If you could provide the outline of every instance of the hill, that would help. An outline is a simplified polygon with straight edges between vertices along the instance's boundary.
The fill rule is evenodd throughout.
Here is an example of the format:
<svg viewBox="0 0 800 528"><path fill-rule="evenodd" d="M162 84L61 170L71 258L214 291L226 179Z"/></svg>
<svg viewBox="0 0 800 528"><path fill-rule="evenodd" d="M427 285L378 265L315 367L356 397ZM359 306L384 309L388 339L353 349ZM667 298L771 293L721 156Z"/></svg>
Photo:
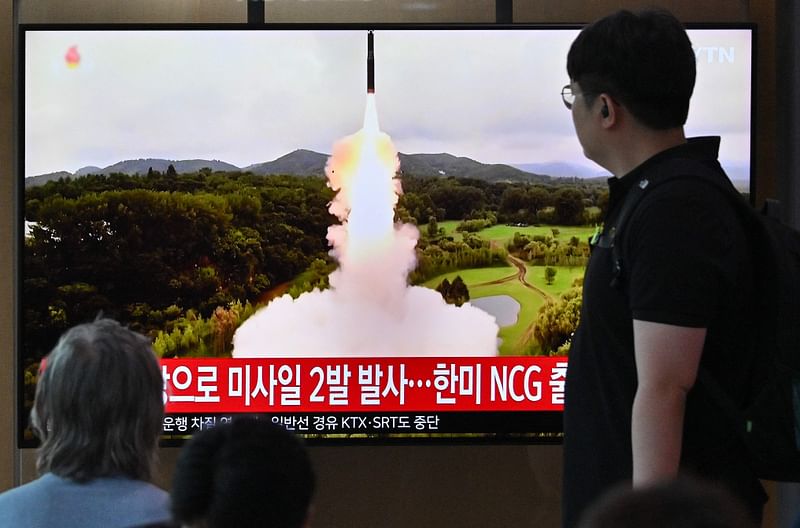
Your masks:
<svg viewBox="0 0 800 528"><path fill-rule="evenodd" d="M527 172L505 164L484 164L466 157L457 157L447 153L431 154L404 154L399 154L401 173L421 177L446 177L469 178L492 182L504 181L511 182L528 182L545 183L551 180L548 176Z"/></svg>
<svg viewBox="0 0 800 528"><path fill-rule="evenodd" d="M307 177L324 177L324 171L329 155L303 149L299 149L273 160L251 165L241 168L223 161L198 159L190 160L172 160L151 158L121 161L103 168L92 166L83 167L74 173L63 171L30 177L25 180L26 187L43 184L49 181L67 177L78 177L90 174L108 175L113 173L134 174L146 174L150 169L164 173L171 164L178 173L191 173L206 168L216 172L232 172L247 171L261 175L286 174ZM550 176L530 172L504 164L485 164L466 157L457 157L448 153L428 154L407 154L399 153L401 174L424 178L445 178L449 177L477 179L489 182L513 182L548 183L554 181Z"/></svg>
<svg viewBox="0 0 800 528"><path fill-rule="evenodd" d="M298 149L275 160L267 162L251 165L244 168L242 170L262 175L279 174L287 174L299 176L314 176L325 177L324 168L329 156L327 155L304 149Z"/></svg>

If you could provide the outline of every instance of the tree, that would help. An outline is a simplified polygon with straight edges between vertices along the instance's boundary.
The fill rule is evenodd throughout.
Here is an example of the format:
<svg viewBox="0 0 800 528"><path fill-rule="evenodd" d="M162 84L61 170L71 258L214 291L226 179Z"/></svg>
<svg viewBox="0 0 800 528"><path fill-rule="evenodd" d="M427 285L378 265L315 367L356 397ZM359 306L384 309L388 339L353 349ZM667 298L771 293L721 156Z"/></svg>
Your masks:
<svg viewBox="0 0 800 528"><path fill-rule="evenodd" d="M558 301L549 300L541 307L537 316L536 325L534 329L534 336L540 345L543 353L550 355L555 354L566 342L570 340L578 325L582 300L582 287L573 287L562 294Z"/></svg>
<svg viewBox="0 0 800 528"><path fill-rule="evenodd" d="M140 176L119 173L55 181L25 190L27 220L35 223L24 245L26 269L23 285L28 308L25 317L25 358L40 359L65 328L93 318L99 311L120 319L155 338L161 329L165 334L165 348L190 353L180 343L194 343L192 336L204 335L196 322L174 335L175 324L191 307L206 322L219 306L228 307L232 301L253 302L271 285L293 281L317 259L327 255L326 230L333 220L326 207L333 194L322 179L277 176L269 178L237 173L209 173L177 174L169 178L154 170ZM203 337L207 351L220 350L219 344Z"/></svg>
<svg viewBox="0 0 800 528"><path fill-rule="evenodd" d="M604 190L599 193L596 201L597 205L600 209L601 213L601 217L604 217L608 210L609 198L609 194L608 190Z"/></svg>
<svg viewBox="0 0 800 528"><path fill-rule="evenodd" d="M447 302L449 291L451 286L450 282L446 277L437 285L436 289Z"/></svg>
<svg viewBox="0 0 800 528"><path fill-rule="evenodd" d="M539 186L529 189L528 194L529 209L534 214L544 207L551 205L552 201L551 193Z"/></svg>
<svg viewBox="0 0 800 528"><path fill-rule="evenodd" d="M166 174L168 177L172 177L176 176L177 173L175 167L171 164L170 163L167 169Z"/></svg>
<svg viewBox="0 0 800 528"><path fill-rule="evenodd" d="M439 230L437 220L435 216L430 216L427 227L427 233L428 237L433 238L437 237L439 234Z"/></svg>
<svg viewBox="0 0 800 528"><path fill-rule="evenodd" d="M462 221L456 228L456 232L469 233L475 233L484 229L492 225L490 221L485 219L471 219Z"/></svg>
<svg viewBox="0 0 800 528"><path fill-rule="evenodd" d="M455 179L438 180L438 186L434 188L430 191L430 197L437 208L442 208L446 211L442 219L452 219L461 220L467 217L473 211L482 209L485 205L486 199L483 191L476 187L468 185L462 185Z"/></svg>
<svg viewBox="0 0 800 528"><path fill-rule="evenodd" d="M436 215L435 207L430 197L426 194L420 194L413 192L405 192L399 199L398 204L398 208L405 208L410 216L414 217L416 225L421 225L429 218Z"/></svg>
<svg viewBox="0 0 800 528"><path fill-rule="evenodd" d="M584 209L583 194L581 191L571 188L563 188L556 192L554 201L556 218L558 222L567 225L576 225L583 222L583 213Z"/></svg>
<svg viewBox="0 0 800 528"><path fill-rule="evenodd" d="M500 204L500 213L504 215L508 220L514 221L518 221L522 220L529 207L530 203L528 199L528 194L525 188L518 186L508 188L502 193Z"/></svg>
<svg viewBox="0 0 800 528"><path fill-rule="evenodd" d="M552 285L552 283L553 283L557 273L557 269L553 267L549 266L548 265L545 269L545 280L548 285Z"/></svg>
<svg viewBox="0 0 800 528"><path fill-rule="evenodd" d="M235 331L238 327L240 323L238 310L218 306L214 311L211 319L212 323L212 352L215 357L223 357L231 352L233 347L232 339Z"/></svg>
<svg viewBox="0 0 800 528"><path fill-rule="evenodd" d="M448 304L453 304L457 306L461 306L470 299L468 288L460 276L460 275L455 277L452 283L446 278L435 288L437 290Z"/></svg>
<svg viewBox="0 0 800 528"><path fill-rule="evenodd" d="M456 306L460 306L469 301L470 295L467 287L460 276L461 275L456 276L451 285L449 297Z"/></svg>

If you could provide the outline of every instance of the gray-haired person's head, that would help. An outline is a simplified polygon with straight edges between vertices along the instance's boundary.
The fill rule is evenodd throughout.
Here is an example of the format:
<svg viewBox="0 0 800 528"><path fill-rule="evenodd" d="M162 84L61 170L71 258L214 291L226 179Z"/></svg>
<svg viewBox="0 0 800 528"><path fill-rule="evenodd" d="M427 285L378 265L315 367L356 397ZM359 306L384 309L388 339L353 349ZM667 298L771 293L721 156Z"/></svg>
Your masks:
<svg viewBox="0 0 800 528"><path fill-rule="evenodd" d="M76 326L65 332L47 357L40 372L31 419L33 429L42 442L37 456L37 467L40 473L49 472L78 481L84 481L103 476L123 476L144 480L150 480L163 418L163 383L159 366L148 339L110 319L99 319L91 323Z"/></svg>

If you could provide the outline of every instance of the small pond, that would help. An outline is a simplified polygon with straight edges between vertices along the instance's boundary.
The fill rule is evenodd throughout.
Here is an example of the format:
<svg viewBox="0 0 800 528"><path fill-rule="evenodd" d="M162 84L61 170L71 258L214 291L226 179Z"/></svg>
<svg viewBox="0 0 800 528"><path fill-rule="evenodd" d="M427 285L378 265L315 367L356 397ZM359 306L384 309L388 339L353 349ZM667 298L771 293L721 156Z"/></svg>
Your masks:
<svg viewBox="0 0 800 528"><path fill-rule="evenodd" d="M517 321L521 306L513 297L506 295L500 295L498 296L490 296L470 300L470 304L479 308L495 317L499 327L514 325Z"/></svg>

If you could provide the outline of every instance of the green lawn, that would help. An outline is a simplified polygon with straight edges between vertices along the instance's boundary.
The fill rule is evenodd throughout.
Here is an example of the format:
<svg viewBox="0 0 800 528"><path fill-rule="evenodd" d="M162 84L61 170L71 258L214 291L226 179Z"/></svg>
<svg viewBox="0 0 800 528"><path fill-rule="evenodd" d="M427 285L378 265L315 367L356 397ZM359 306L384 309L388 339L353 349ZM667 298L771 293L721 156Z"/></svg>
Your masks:
<svg viewBox="0 0 800 528"><path fill-rule="evenodd" d="M500 355L518 355L527 351L531 336L526 334L530 325L534 322L540 308L545 303L545 297L539 292L525 286L516 279L517 269L512 266L504 267L465 269L441 275L427 281L423 285L433 289L446 277L450 282L459 274L468 287L471 299L502 295L508 295L521 304L517 323L500 329L499 336L502 340ZM595 231L595 226L528 226L524 227L497 225L483 230L478 233L483 239L492 241L499 245L505 245L517 232L531 236L538 235L552 236L552 227L559 229L558 241L568 242L573 235L583 241L587 240ZM547 286L544 276L544 266L527 265L526 281L543 291L545 295L555 299L572 286L574 280L583 276L584 271L583 267L555 267L557 271L553 284ZM457 240L461 240L461 233L454 231L460 222L456 221L439 222L440 227ZM514 278L499 284L487 284L508 277Z"/></svg>
<svg viewBox="0 0 800 528"><path fill-rule="evenodd" d="M475 268L457 271L441 275L427 281L423 285L434 289L445 277L451 282L458 274L467 285L478 284L501 279L510 276L516 276L517 270L514 266L507 266L505 267Z"/></svg>
<svg viewBox="0 0 800 528"><path fill-rule="evenodd" d="M572 236L576 236L582 241L586 241L595 231L595 226L528 226L524 227L500 225L496 225L483 230L478 233L484 239L497 242L502 244L512 239L515 233L527 234L531 236L538 235L552 236L552 228L556 228L560 231L557 239L565 243L569 241ZM443 221L438 224L448 235L453 236L456 240L461 240L461 233L455 231L456 227L461 223L458 221Z"/></svg>
<svg viewBox="0 0 800 528"><path fill-rule="evenodd" d="M468 287L471 299L493 296L508 295L520 303L520 310L516 324L500 328L499 336L502 340L500 355L520 355L527 349L528 341L525 334L530 324L535 321L538 311L545 301L544 297L539 293L522 285L516 278L517 269L510 266L503 268L489 268L469 269L452 272L438 276L424 283L425 287L434 288L446 277L450 282L459 274ZM543 266L527 266L527 281L542 289L555 298L571 286L573 278L583 276L583 269L579 268L557 267L556 277L552 285L545 285ZM508 277L513 275L514 279L498 284L485 284L492 281Z"/></svg>
<svg viewBox="0 0 800 528"><path fill-rule="evenodd" d="M580 267L555 267L557 272L552 285L547 285L544 276L544 272L545 266L538 266L526 265L527 270L526 280L530 283L544 290L552 296L557 297L562 293L571 287L575 279L583 277L584 272L584 268Z"/></svg>

